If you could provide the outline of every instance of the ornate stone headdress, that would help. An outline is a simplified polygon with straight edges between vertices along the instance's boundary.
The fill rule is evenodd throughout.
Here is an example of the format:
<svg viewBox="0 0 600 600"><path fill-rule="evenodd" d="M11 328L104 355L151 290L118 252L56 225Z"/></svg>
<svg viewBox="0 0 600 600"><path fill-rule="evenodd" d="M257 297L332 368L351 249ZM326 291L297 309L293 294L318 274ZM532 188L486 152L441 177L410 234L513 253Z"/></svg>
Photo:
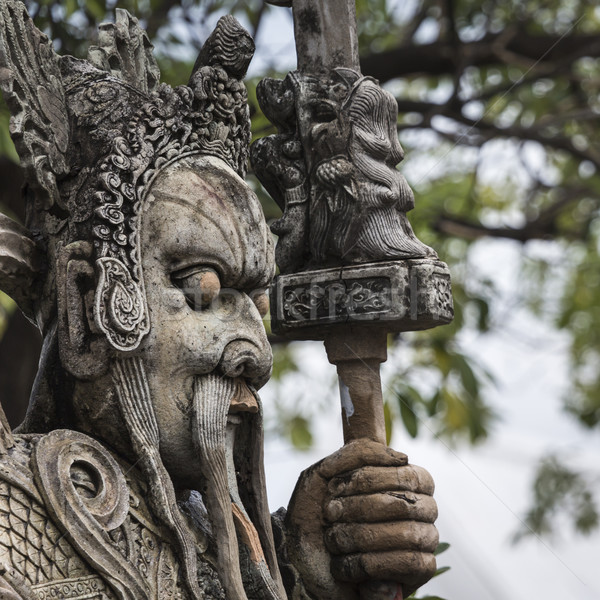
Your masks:
<svg viewBox="0 0 600 600"><path fill-rule="evenodd" d="M147 35L127 11L116 9L116 23L101 25L98 45L89 49L87 61L56 55L48 38L36 28L19 0L0 0L0 85L12 113L11 132L27 178L28 228L47 257L47 264L54 264L60 245L91 238L98 279L95 320L116 350L134 350L149 329L142 272L140 268L137 219L152 181L164 167L185 156L199 154L218 156L241 176L245 175L250 132L246 90L242 81L254 51L254 41L231 15L222 18L200 52L188 85L174 88L159 82L160 74ZM23 230L2 221L0 227L10 228L22 242L24 255L9 259L0 252L0 286L14 294L24 310L43 330L51 322L56 293L52 267L42 273L26 253L32 247ZM14 268L39 277L26 291Z"/></svg>

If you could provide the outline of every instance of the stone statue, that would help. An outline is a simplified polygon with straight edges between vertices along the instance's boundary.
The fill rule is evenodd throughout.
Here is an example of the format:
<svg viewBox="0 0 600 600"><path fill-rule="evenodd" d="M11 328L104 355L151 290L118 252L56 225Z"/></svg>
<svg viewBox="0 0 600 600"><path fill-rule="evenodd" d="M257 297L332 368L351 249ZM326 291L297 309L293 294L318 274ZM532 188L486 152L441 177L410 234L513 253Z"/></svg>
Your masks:
<svg viewBox="0 0 600 600"><path fill-rule="evenodd" d="M147 37L133 17L117 8L115 24L103 25L86 61L55 55L50 42L33 24L20 0L0 0L0 84L12 114L11 131L27 178L25 227L0 215L0 285L41 330L45 345L25 422L14 432L0 419L0 598L8 600L83 599L155 600L182 599L273 600L277 599L350 600L359 598L373 579L400 582L408 595L435 572L436 514L431 476L407 462L406 456L370 440L357 440L302 473L288 510L269 515L262 458L262 410L257 391L271 375L271 352L261 320L268 307L265 292L274 274L273 245L257 198L244 182L250 134L246 91L242 81L254 49L252 39L232 17L222 18L202 49L187 87L164 86Z"/></svg>
<svg viewBox="0 0 600 600"><path fill-rule="evenodd" d="M278 128L279 134L260 139L252 148L252 163L260 179L284 212L282 218L273 224L272 229L279 237L276 254L280 272L287 273L318 267L397 259L437 257L434 251L416 238L405 214L415 206L413 194L404 177L395 167L405 157L397 136L397 104L393 96L381 88L375 80L349 68L336 68L326 77L317 77L298 72L291 73L283 80L266 79L260 82L257 93L262 110Z"/></svg>

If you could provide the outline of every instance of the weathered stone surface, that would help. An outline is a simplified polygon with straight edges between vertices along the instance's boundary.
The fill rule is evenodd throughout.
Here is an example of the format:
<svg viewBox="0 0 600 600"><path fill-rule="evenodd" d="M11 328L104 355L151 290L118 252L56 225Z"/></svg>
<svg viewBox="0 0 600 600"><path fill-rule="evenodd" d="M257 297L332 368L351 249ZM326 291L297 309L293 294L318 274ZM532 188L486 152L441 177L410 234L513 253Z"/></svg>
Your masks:
<svg viewBox="0 0 600 600"><path fill-rule="evenodd" d="M202 48L188 85L174 88L163 84L147 38L134 18L118 9L115 24L104 25L87 61L55 55L50 41L34 26L19 0L0 0L0 84L12 113L11 130L28 180L26 227L0 217L0 286L11 294L43 333L44 345L29 410L18 432L13 433L0 413L0 597L14 599L224 600L357 599L363 582L383 574L411 586L429 576L432 557L433 491L406 466L406 458L373 441L364 452L350 444L316 467L318 494L306 501L298 490L287 518L278 520L278 544L274 540L267 501L263 460L262 408L256 391L270 377L272 358L262 321L267 305L266 291L275 271L271 239L258 200L244 181L250 132L244 78L255 45L236 20L224 16ZM368 475L379 498L373 504L381 518L375 529L327 487L354 473ZM287 199L302 204L303 173L290 172ZM393 558L422 555L426 558L413 570L393 567ZM423 498L414 508L406 495L390 510L386 489ZM355 545L345 545L335 522L354 524ZM323 560L313 573L303 560L310 548ZM341 248L337 224L332 225L328 250ZM389 484L389 466L399 467L398 483ZM336 163L322 156L325 179ZM311 488L311 478L303 478L298 489ZM380 547L393 554L380 558ZM433 311L426 300L422 314ZM285 587L278 566L287 574Z"/></svg>
<svg viewBox="0 0 600 600"><path fill-rule="evenodd" d="M263 80L257 89L257 95L265 115L278 126L279 134L259 139L252 147L251 158L255 173L285 213L271 228L279 237L276 253L277 262L283 274L329 266L339 266L385 260L436 257L435 252L416 238L405 214L415 206L413 194L404 177L395 167L405 156L396 135L397 105L394 98L373 80L352 69L338 67L326 75L317 77L300 72L292 72L283 80Z"/></svg>
<svg viewBox="0 0 600 600"><path fill-rule="evenodd" d="M360 598L381 598L376 594L386 589L388 598L395 598L398 586L391 583L401 581L407 596L435 573L435 559L432 552L437 545L437 532L432 524L437 516L437 508L431 495L434 487L431 477L425 470L408 464L406 456L387 447L383 453L379 443L364 438L347 443L342 449L303 472L294 491L286 517L287 545L290 558L305 581L312 597L342 600L359 598L356 582L379 582L371 590L360 589ZM397 528L392 523L399 518L405 522ZM352 544L354 552L347 553L347 544ZM321 544L325 535L326 547Z"/></svg>
<svg viewBox="0 0 600 600"><path fill-rule="evenodd" d="M379 365L386 358L387 332L425 329L452 321L453 311L449 271L433 250L417 239L405 214L415 206L412 191L396 166L405 157L397 136L397 103L374 79L362 76L359 70L354 0L293 0L298 69L282 80L265 79L256 90L263 113L276 125L279 133L256 141L250 152L255 172L283 211L283 216L271 226L278 239L275 256L280 272L271 289L272 331L292 339L324 339L329 361L336 365L339 379L345 447L341 452L350 457L357 442L385 445L386 437ZM429 553L397 552L403 526L384 525L379 532L364 523L348 529L343 535L357 536L356 557L333 558L325 571L326 553L318 546L324 534L323 522L316 523L314 503L321 499L316 468L311 475L303 474L291 502L287 523L294 536L292 555L302 575L320 573L307 584L312 593L330 598L346 598L360 596L361 600L400 599L434 574L436 561ZM365 553L363 533L380 541L380 535L390 535L390 552ZM336 580L359 583L358 588L333 589L327 582L331 573ZM371 494L362 505L361 521L369 520L367 513L379 503ZM402 565L419 565L412 580ZM342 503L337 503L336 516L348 515Z"/></svg>
<svg viewBox="0 0 600 600"><path fill-rule="evenodd" d="M356 9L354 0L336 0L328 2L316 2L312 0L295 0L289 3L293 6L295 36L298 59L298 71L309 74L322 74L338 67L359 68L359 56L358 39L356 31Z"/></svg>
<svg viewBox="0 0 600 600"><path fill-rule="evenodd" d="M446 265L442 261L424 259L363 264L358 266L308 271L276 277L271 289L272 330L279 335L287 335L293 338L323 339L340 324L366 324L391 332L411 331L430 328L451 322L453 315L450 276Z"/></svg>

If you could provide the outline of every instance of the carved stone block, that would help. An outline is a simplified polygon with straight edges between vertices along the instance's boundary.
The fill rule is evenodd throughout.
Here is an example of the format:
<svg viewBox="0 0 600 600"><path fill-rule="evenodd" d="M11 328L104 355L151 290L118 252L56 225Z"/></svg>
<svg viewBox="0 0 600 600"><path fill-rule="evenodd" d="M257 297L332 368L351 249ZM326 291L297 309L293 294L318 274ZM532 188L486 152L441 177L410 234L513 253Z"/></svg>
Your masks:
<svg viewBox="0 0 600 600"><path fill-rule="evenodd" d="M400 332L426 329L451 322L453 315L450 275L446 263L431 259L419 259L365 264L349 267L325 269L278 276L271 287L272 331L277 334L302 339L322 339L335 326L344 323L379 325L389 331Z"/></svg>
<svg viewBox="0 0 600 600"><path fill-rule="evenodd" d="M406 215L414 206L414 196L405 178L395 167L405 157L397 136L397 102L391 94L380 87L376 81L350 68L337 68L332 71L315 76L299 72L290 73L284 80L266 79L257 86L257 98L264 113L278 128L278 134L259 139L251 148L251 160L256 175L283 211L283 217L272 224L272 230L278 237L276 260L281 272L286 274L318 267L348 266L359 263L437 257L434 251L416 238Z"/></svg>

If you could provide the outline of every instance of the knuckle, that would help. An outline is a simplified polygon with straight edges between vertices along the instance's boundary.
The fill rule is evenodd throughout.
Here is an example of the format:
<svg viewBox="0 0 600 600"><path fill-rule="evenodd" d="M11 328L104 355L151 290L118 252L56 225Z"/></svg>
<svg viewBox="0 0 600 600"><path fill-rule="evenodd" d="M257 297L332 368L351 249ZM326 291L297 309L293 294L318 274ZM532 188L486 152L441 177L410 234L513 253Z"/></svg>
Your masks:
<svg viewBox="0 0 600 600"><path fill-rule="evenodd" d="M334 524L325 534L325 543L329 551L334 555L350 554L356 550L358 539L357 541L356 527L351 525ZM361 537L359 532L358 538Z"/></svg>
<svg viewBox="0 0 600 600"><path fill-rule="evenodd" d="M432 546L431 550L432 552L436 549L439 544L439 533L437 529L434 525L433 527L434 529L434 533L432 537Z"/></svg>
<svg viewBox="0 0 600 600"><path fill-rule="evenodd" d="M428 580L434 576L437 569L437 564L435 556L431 553L425 553L427 554L422 554L423 558L423 576Z"/></svg>
<svg viewBox="0 0 600 600"><path fill-rule="evenodd" d="M436 501L431 497L429 497L424 515L425 516L424 520L433 523L437 519L438 515L438 507Z"/></svg>
<svg viewBox="0 0 600 600"><path fill-rule="evenodd" d="M427 470L422 467L415 465L411 465L417 479L417 483L420 492L429 495L433 495L435 487L434 481L431 475Z"/></svg>
<svg viewBox="0 0 600 600"><path fill-rule="evenodd" d="M402 466L397 469L397 484L402 489L409 489L415 492L431 496L433 493L435 485L431 476L426 470L421 467L414 465L405 465L407 466Z"/></svg>
<svg viewBox="0 0 600 600"><path fill-rule="evenodd" d="M362 557L360 554L355 554L342 557L338 556L332 557L331 564L331 571L334 577L340 581L353 582L359 582L365 580L368 576L364 568Z"/></svg>
<svg viewBox="0 0 600 600"><path fill-rule="evenodd" d="M408 572L411 574L413 582L421 585L433 577L436 571L437 566L435 556L431 553L415 552L412 553L408 562Z"/></svg>

